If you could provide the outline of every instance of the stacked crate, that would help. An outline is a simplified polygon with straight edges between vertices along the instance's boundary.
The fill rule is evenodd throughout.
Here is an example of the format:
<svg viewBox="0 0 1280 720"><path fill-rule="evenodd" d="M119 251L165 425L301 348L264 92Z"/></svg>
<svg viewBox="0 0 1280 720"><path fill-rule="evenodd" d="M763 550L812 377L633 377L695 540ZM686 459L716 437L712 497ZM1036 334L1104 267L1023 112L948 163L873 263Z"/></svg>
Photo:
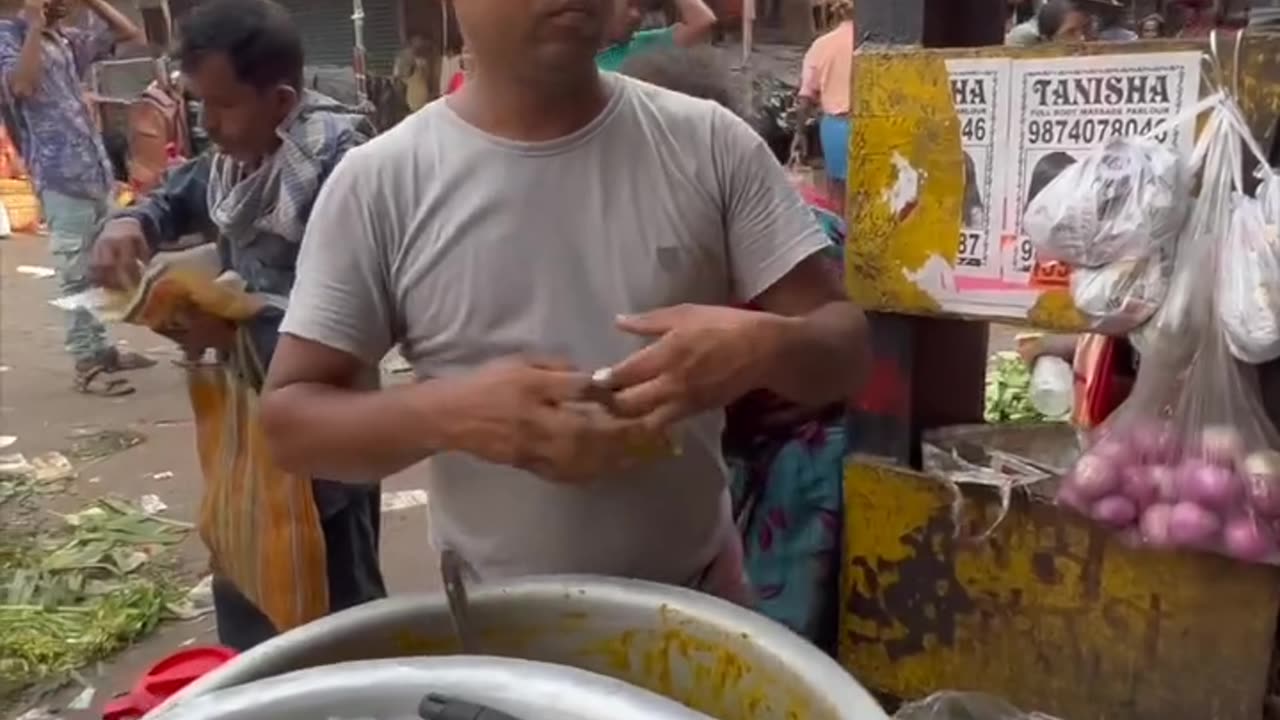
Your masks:
<svg viewBox="0 0 1280 720"><path fill-rule="evenodd" d="M4 127L0 125L0 201L8 217L10 227L13 232L35 232L39 229L41 214L40 207L32 185L27 176L16 148Z"/></svg>

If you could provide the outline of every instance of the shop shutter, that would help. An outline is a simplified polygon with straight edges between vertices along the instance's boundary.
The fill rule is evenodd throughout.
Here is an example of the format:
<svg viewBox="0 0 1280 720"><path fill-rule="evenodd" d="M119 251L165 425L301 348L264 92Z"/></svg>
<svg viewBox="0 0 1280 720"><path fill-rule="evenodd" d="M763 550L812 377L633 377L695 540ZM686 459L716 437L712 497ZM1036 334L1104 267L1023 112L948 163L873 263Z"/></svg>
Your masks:
<svg viewBox="0 0 1280 720"><path fill-rule="evenodd" d="M376 74L389 75L392 69L396 55L404 45L401 32L402 20L398 5L399 0L364 0L365 17L365 41L369 71ZM416 0L404 0L410 2Z"/></svg>
<svg viewBox="0 0 1280 720"><path fill-rule="evenodd" d="M351 18L353 5L347 0L281 0L281 4L291 12L303 37L308 65L333 65L350 66L354 44L354 28ZM364 32L369 68L372 73L388 74L401 45L398 0L364 0L365 23Z"/></svg>

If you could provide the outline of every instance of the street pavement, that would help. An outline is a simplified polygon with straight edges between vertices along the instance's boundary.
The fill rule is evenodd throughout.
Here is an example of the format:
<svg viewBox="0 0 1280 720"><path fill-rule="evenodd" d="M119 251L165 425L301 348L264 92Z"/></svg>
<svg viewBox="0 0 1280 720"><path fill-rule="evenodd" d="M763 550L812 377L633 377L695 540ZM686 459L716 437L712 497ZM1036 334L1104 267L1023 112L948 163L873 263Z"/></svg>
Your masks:
<svg viewBox="0 0 1280 720"><path fill-rule="evenodd" d="M113 495L137 501L142 495L155 494L167 505L166 517L194 521L202 488L194 447L193 426L182 373L172 362L181 356L169 341L142 328L112 326L113 338L160 361L156 367L129 375L138 392L129 397L110 399L82 395L72 391L70 363L63 350L64 331L59 311L47 303L57 295L56 279L44 276L52 265L44 237L20 235L0 240L0 435L17 436L17 442L0 454L19 452L29 457L68 446L68 438L85 430L134 430L146 436L145 442L83 469L67 493L42 497L50 510L68 512L80 509L99 496ZM432 591L439 589L438 571L428 547L424 495L426 468L418 467L383 482L384 505L409 506L383 512L382 565L393 593ZM167 623L149 638L84 675L96 688L90 710L58 714L69 720L100 717L101 706L116 693L126 690L151 663L186 645L215 643L211 616L196 621ZM181 549L181 571L195 582L207 573L207 556L194 534ZM405 382L407 375L387 376L387 382Z"/></svg>

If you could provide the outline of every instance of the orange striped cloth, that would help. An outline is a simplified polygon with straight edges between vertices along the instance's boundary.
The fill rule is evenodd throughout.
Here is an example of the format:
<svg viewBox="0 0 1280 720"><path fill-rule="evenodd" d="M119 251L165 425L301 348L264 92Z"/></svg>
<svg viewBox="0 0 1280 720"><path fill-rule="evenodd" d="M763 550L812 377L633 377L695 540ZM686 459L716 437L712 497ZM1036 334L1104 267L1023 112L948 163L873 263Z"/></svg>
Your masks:
<svg viewBox="0 0 1280 720"><path fill-rule="evenodd" d="M310 479L285 472L272 461L260 419L258 393L265 371L245 328L240 327L235 345L226 359L216 364L193 363L187 366L188 393L195 417L197 451L205 485L197 525L200 537L208 548L214 573L230 581L283 632L328 614L329 608L326 548ZM243 282L230 273L220 274L215 248L211 244L173 255L171 261L153 263L123 319L162 332L183 324L183 315L198 310L239 324L250 319L265 307L261 297L243 292Z"/></svg>

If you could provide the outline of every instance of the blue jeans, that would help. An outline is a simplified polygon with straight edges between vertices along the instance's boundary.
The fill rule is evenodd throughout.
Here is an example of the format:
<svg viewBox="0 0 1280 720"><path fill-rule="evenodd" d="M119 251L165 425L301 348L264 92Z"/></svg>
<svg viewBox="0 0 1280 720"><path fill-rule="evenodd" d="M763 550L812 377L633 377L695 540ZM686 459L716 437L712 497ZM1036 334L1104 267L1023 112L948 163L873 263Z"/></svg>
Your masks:
<svg viewBox="0 0 1280 720"><path fill-rule="evenodd" d="M850 126L850 119L846 116L823 115L819 124L820 138L824 161L824 171L829 179L842 182L847 181Z"/></svg>
<svg viewBox="0 0 1280 720"><path fill-rule="evenodd" d="M95 230L107 213L109 205L105 198L96 200L76 197L46 190L40 194L40 200L49 231L49 248L55 266L59 295L63 297L82 292L90 288L87 276L90 248ZM78 363L93 361L108 349L105 330L101 322L85 309L81 308L68 312L66 342L66 349Z"/></svg>

